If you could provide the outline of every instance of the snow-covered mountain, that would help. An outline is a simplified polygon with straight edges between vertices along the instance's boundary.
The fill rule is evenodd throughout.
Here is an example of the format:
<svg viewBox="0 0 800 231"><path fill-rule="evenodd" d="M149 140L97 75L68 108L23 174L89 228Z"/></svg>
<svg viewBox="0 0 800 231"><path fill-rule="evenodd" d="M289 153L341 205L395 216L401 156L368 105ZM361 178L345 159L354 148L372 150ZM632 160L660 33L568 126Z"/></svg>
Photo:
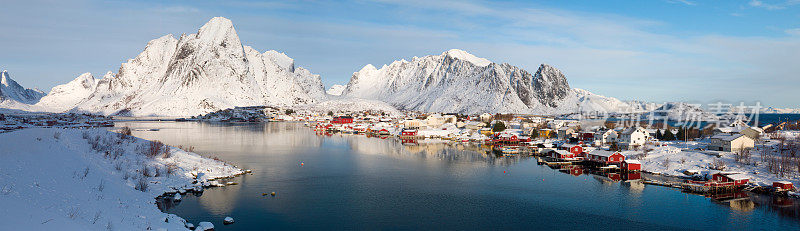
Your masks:
<svg viewBox="0 0 800 231"><path fill-rule="evenodd" d="M53 91L41 105L57 110L61 109L96 113L141 116L184 116L195 115L237 106L266 105L282 106L318 102L326 96L320 77L301 67L295 67L294 60L284 54L272 50L261 53L250 47L242 45L231 21L217 16L201 27L196 34L184 35L177 39L170 34L149 42L142 53L122 64L117 74L108 73L101 79L93 81L91 74L84 74L69 83L55 87Z"/></svg>
<svg viewBox="0 0 800 231"><path fill-rule="evenodd" d="M326 92L327 94L337 96L342 95L343 92L346 87L347 86L336 84L334 85L332 85Z"/></svg>
<svg viewBox="0 0 800 231"><path fill-rule="evenodd" d="M760 110L760 113L769 114L800 114L800 108L781 108L769 107L765 107Z"/></svg>
<svg viewBox="0 0 800 231"><path fill-rule="evenodd" d="M659 120L688 121L712 121L719 120L719 116L715 115L714 113L708 112L703 109L698 105L691 104L683 102L668 102L661 105L650 113L644 114L646 118L654 120Z"/></svg>
<svg viewBox="0 0 800 231"><path fill-rule="evenodd" d="M98 80L93 77L91 73L84 73L69 83L53 87L48 95L44 96L36 105L51 111L62 112L73 108L86 99L93 93L95 92L97 86ZM113 76L113 73L109 72L103 77L106 78Z"/></svg>
<svg viewBox="0 0 800 231"><path fill-rule="evenodd" d="M0 74L0 107L4 108L26 110L30 110L30 104L35 104L46 94L38 89L28 89L23 87L11 78L7 70L3 70Z"/></svg>
<svg viewBox="0 0 800 231"><path fill-rule="evenodd" d="M632 106L629 102L622 101L618 99L601 95L595 94L584 89L574 88L573 91L576 95L580 113L581 112L622 113L628 113L643 112L635 109L636 107Z"/></svg>
<svg viewBox="0 0 800 231"><path fill-rule="evenodd" d="M512 65L494 63L486 59L480 58L461 50L453 49L438 55L432 55L419 58L415 57L410 61L402 60L393 62L378 69L371 65L367 65L353 75L342 95L370 99L382 100L401 109L434 112L480 113L484 112L503 113L562 114L583 111L610 111L614 112L627 109L626 103L614 98L597 95L581 89L571 89L562 71L543 63L536 72L532 73Z"/></svg>

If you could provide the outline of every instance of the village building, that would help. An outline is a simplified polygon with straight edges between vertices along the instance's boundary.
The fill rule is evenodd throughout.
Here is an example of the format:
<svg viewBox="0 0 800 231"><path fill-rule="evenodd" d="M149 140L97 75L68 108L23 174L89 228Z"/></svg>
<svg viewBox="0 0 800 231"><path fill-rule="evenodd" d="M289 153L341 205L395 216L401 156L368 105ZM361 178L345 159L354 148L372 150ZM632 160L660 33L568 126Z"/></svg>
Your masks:
<svg viewBox="0 0 800 231"><path fill-rule="evenodd" d="M606 145L610 144L616 141L618 134L615 130L610 129L608 130L602 131L597 131L594 135L594 144L599 146Z"/></svg>
<svg viewBox="0 0 800 231"><path fill-rule="evenodd" d="M763 129L756 127L748 127L738 132L754 140L758 140L762 134L763 133Z"/></svg>
<svg viewBox="0 0 800 231"><path fill-rule="evenodd" d="M417 129L421 127L423 122L417 119L405 119L407 120L402 120L400 123L400 125L406 128Z"/></svg>
<svg viewBox="0 0 800 231"><path fill-rule="evenodd" d="M713 174L712 177L712 181L723 183L731 183L734 185L743 185L748 183L749 181L749 177L744 174L738 173L718 172L720 173Z"/></svg>
<svg viewBox="0 0 800 231"><path fill-rule="evenodd" d="M334 117L332 121L333 124L348 124L353 123L353 117L349 116L336 116L338 117Z"/></svg>
<svg viewBox="0 0 800 231"><path fill-rule="evenodd" d="M637 160L633 160L627 159L622 162L621 167L624 171L640 171L641 169L641 163Z"/></svg>
<svg viewBox="0 0 800 231"><path fill-rule="evenodd" d="M781 191L794 190L794 187L792 182L786 181L775 181L777 182L773 182L773 188L777 191Z"/></svg>
<svg viewBox="0 0 800 231"><path fill-rule="evenodd" d="M623 147L628 148L639 146L645 144L650 138L649 134L644 128L640 127L632 127L624 129L621 133L620 131L618 138L615 140L619 145Z"/></svg>
<svg viewBox="0 0 800 231"><path fill-rule="evenodd" d="M539 137L542 137L547 138L551 137L554 133L552 129L547 129L548 128L544 129L539 129L538 132Z"/></svg>
<svg viewBox="0 0 800 231"><path fill-rule="evenodd" d="M586 158L587 160L604 164L619 164L625 161L625 156L619 152L615 152L603 150L596 149L586 153Z"/></svg>
<svg viewBox="0 0 800 231"><path fill-rule="evenodd" d="M493 116L491 114L487 113L484 113L479 116L479 117L482 122L486 122L487 123L492 121Z"/></svg>
<svg viewBox="0 0 800 231"><path fill-rule="evenodd" d="M717 151L737 152L743 150L752 149L755 145L755 141L751 138L745 135L739 133L731 134L724 133L720 133L711 137L708 146L707 144L707 149Z"/></svg>
<svg viewBox="0 0 800 231"><path fill-rule="evenodd" d="M400 136L403 138L413 138L417 136L418 134L418 130L416 129L403 129L401 132Z"/></svg>
<svg viewBox="0 0 800 231"><path fill-rule="evenodd" d="M576 133L576 129L572 127L562 127L557 130L557 135L558 139L567 139L571 137Z"/></svg>
<svg viewBox="0 0 800 231"><path fill-rule="evenodd" d="M425 121L424 121L428 128L429 127L437 127L442 125L446 123L455 123L457 122L457 118L453 115L445 115L443 116L439 114L433 114L427 117L426 117Z"/></svg>

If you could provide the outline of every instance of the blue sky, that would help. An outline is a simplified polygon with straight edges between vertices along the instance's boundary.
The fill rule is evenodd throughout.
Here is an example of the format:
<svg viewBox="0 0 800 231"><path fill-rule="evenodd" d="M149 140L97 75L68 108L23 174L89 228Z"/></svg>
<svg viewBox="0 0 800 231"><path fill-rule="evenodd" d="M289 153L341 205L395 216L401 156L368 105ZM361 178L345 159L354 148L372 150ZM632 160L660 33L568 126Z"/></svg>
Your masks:
<svg viewBox="0 0 800 231"><path fill-rule="evenodd" d="M379 66L400 59L441 53L452 48L462 49L495 62L505 62L533 71L542 63L552 64L566 73L571 86L626 100L712 102L717 100L754 102L781 107L800 107L800 95L796 90L800 80L800 0L695 1L691 0L611 1L447 1L421 0L286 1L233 1L5 1L0 8L0 68L9 70L12 77L25 86L46 89L73 79L83 72L92 72L98 79L107 71L116 72L121 63L136 56L150 40L168 34L193 33L211 17L222 16L232 20L243 43L263 52L272 49L284 52L295 60L297 64L321 75L326 86L346 83L353 72L368 64Z"/></svg>

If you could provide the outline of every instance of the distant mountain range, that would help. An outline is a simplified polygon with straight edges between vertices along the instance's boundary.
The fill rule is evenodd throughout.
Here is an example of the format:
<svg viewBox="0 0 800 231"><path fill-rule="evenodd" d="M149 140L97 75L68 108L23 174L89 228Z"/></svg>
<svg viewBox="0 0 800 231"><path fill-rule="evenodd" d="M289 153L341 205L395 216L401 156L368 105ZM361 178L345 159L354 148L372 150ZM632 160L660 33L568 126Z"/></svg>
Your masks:
<svg viewBox="0 0 800 231"><path fill-rule="evenodd" d="M766 107L761 109L761 113L772 114L800 114L800 108L778 108L770 107Z"/></svg>
<svg viewBox="0 0 800 231"><path fill-rule="evenodd" d="M438 55L431 55L419 58L415 56L411 61L401 60L393 62L378 69L369 64L353 74L342 95L346 96L384 101L400 109L431 112L478 113L487 112L500 113L561 114L583 111L623 111L631 106L614 98L597 95L585 90L570 88L566 78L562 72L555 67L545 64L540 65L537 71L532 73L520 68L506 63L498 64L457 49L453 49Z"/></svg>
<svg viewBox="0 0 800 231"><path fill-rule="evenodd" d="M583 112L617 113L646 112L679 104L655 104L632 101L628 102L570 87L564 74L553 66L542 63L534 73L506 63L499 64L455 48L440 54L395 61L379 69L369 64L353 74L347 85L335 85L326 91L319 76L301 67L295 67L294 60L282 53L272 50L261 53L251 47L242 45L231 21L217 16L201 27L196 34L182 35L178 38L168 35L150 41L139 55L122 64L116 74L109 71L98 80L90 73L84 73L68 83L54 87L49 94L21 87L3 71L0 89L0 107L33 111L68 112L84 112L109 115L146 116L190 116L238 106L267 105L323 110L379 110L383 111L410 110L429 112L480 113L569 114ZM779 113L799 113L800 110L771 108L764 112ZM675 111L665 116L679 116L681 112Z"/></svg>

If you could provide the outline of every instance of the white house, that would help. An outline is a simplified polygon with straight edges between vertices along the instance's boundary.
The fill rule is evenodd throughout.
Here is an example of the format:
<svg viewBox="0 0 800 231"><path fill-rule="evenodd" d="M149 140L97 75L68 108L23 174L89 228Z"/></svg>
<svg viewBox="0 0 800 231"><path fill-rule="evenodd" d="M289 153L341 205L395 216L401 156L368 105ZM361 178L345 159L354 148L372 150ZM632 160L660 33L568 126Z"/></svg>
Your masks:
<svg viewBox="0 0 800 231"><path fill-rule="evenodd" d="M646 141L650 139L649 133L645 129L641 127L632 127L624 129L622 132L620 132L616 141L620 146L628 148L634 146L638 146L643 145Z"/></svg>
<svg viewBox="0 0 800 231"><path fill-rule="evenodd" d="M445 115L443 116L439 114L433 114L425 118L425 124L429 127L438 127L446 123L455 123L456 121L456 117L452 115Z"/></svg>
<svg viewBox="0 0 800 231"><path fill-rule="evenodd" d="M612 143L616 140L618 136L617 132L611 129L607 129L609 130L602 131L602 130L595 132L594 137L594 141L596 145L604 145Z"/></svg>
<svg viewBox="0 0 800 231"><path fill-rule="evenodd" d="M479 116L479 117L482 122L491 122L493 117L491 114L487 113L484 113Z"/></svg>
<svg viewBox="0 0 800 231"><path fill-rule="evenodd" d="M750 149L754 148L755 142L753 139L743 134L738 133L730 134L725 133L721 133L711 137L710 142L707 147L708 150L723 151L735 152L746 149Z"/></svg>

